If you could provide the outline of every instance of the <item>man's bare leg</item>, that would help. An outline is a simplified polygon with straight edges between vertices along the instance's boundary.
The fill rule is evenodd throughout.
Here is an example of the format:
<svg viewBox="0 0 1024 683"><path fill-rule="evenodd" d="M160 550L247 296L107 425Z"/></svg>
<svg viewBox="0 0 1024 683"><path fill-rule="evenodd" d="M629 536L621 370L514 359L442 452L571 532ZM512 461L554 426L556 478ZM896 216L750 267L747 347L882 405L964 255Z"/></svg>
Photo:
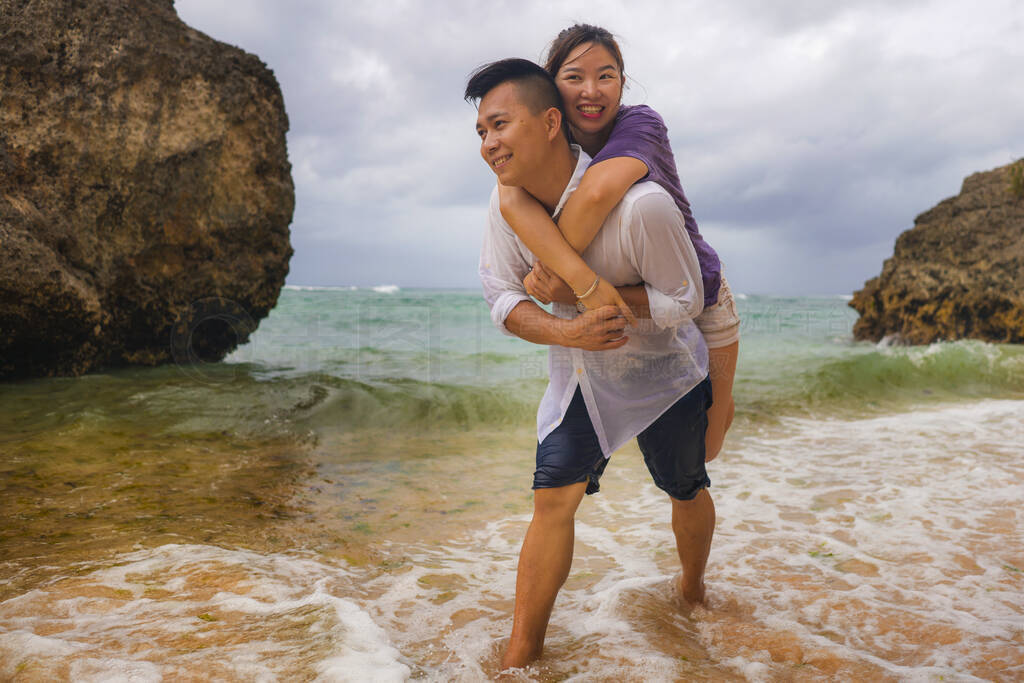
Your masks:
<svg viewBox="0 0 1024 683"><path fill-rule="evenodd" d="M508 647L502 661L502 669L525 666L541 656L547 626L557 593L568 577L572 561L574 538L574 514L586 490L586 481L564 487L534 490L535 511L524 540L519 559L517 577L513 628Z"/></svg>
<svg viewBox="0 0 1024 683"><path fill-rule="evenodd" d="M701 490L693 500L683 501L672 498L672 526L676 539L677 550L682 566L682 575L679 588L684 600L693 605L703 603L705 591L704 582L704 573L711 546L716 517L713 501L707 489Z"/></svg>

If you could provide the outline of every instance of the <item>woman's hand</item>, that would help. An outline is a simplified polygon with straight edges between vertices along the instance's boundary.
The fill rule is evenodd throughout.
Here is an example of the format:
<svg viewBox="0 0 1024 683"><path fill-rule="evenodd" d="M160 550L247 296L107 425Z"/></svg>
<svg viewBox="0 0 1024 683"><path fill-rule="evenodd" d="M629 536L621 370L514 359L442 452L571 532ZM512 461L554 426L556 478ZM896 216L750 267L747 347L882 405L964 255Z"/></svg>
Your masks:
<svg viewBox="0 0 1024 683"><path fill-rule="evenodd" d="M547 299L544 293L540 291L536 277L532 269L523 280L523 284L528 294L539 302L546 305L551 303L550 299Z"/></svg>
<svg viewBox="0 0 1024 683"><path fill-rule="evenodd" d="M555 301L569 305L575 305L577 299L572 289L556 274L537 260L533 269L526 277L523 282L528 294L542 303L547 304ZM601 277L596 290L581 300L588 310L596 309L605 306L615 306L630 325L637 325L637 320L633 312L614 286Z"/></svg>
<svg viewBox="0 0 1024 683"><path fill-rule="evenodd" d="M637 326L637 320L632 310L626 303L616 288L605 279L601 278L595 291L588 296L580 299L588 311L593 309L611 305L617 307L620 313L630 325Z"/></svg>
<svg viewBox="0 0 1024 683"><path fill-rule="evenodd" d="M537 200L532 197L527 191L520 187L516 186L506 186L498 182L499 202L500 210L505 220L511 223L521 219L524 213L531 207L538 204Z"/></svg>

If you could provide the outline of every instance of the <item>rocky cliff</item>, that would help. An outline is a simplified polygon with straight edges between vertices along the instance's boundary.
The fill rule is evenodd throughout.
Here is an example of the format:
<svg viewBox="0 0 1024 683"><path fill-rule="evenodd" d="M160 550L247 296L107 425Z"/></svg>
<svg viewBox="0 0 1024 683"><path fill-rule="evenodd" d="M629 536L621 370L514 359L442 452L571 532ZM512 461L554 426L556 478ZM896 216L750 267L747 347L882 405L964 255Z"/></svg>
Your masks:
<svg viewBox="0 0 1024 683"><path fill-rule="evenodd" d="M279 86L270 70L256 57L192 30L177 17L171 0L0 0L0 378L77 374L101 367L219 359L244 340L274 305L288 269L294 193L285 141L288 123Z"/></svg>
<svg viewBox="0 0 1024 683"><path fill-rule="evenodd" d="M916 218L914 227L898 236L893 256L884 263L882 273L853 295L850 305L861 314L853 329L856 339L878 341L886 337L905 343L924 344L936 341L969 338L998 342L1024 343L1024 194L1020 179L1024 159L1008 166L972 175L964 180L960 195L947 199Z"/></svg>

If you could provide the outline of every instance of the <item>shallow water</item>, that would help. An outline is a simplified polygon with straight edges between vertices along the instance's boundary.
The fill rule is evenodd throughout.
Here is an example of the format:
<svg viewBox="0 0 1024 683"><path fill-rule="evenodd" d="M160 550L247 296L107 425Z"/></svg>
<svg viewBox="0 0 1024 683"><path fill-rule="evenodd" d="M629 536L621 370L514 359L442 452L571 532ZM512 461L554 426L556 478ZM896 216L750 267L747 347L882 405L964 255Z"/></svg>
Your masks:
<svg viewBox="0 0 1024 683"><path fill-rule="evenodd" d="M321 309L316 298L276 311L254 346L222 365L111 372L82 378L6 384L0 397L0 679L24 681L195 680L485 680L493 677L510 625L517 553L531 512L532 413L544 382L533 376L537 350L505 338L475 337L479 303L455 296L451 309L438 304L442 342L426 352L444 371L424 371L406 311L412 296L391 310L374 298L361 311L399 310L397 331L367 348L365 334L327 343L319 333L297 345L321 360L286 364L293 338L271 344ZM911 349L874 347L821 335L837 312L821 301L798 301L745 336L737 421L722 456L709 467L718 520L708 571L708 605L685 610L671 589L678 568L666 499L651 483L634 444L614 455L600 492L580 506L573 571L556 604L543 660L519 676L524 680L1020 680L1024 673L1024 397L1019 394L1022 350L970 342ZM784 328L809 310L826 311L811 328Z"/></svg>
<svg viewBox="0 0 1024 683"><path fill-rule="evenodd" d="M188 473L188 490L161 479L171 461L158 447L137 448L138 442L95 445L124 455L109 468L127 462L157 477L136 491L111 483L112 474L83 457L90 446L50 450L49 470L34 469L44 482L73 473L80 485L26 491L8 508L3 542L5 591L0 607L0 675L18 680L109 680L113 674L143 680L227 678L379 680L482 680L492 676L509 627L516 555L529 515L528 430L400 438L377 434L363 461L340 455L361 450L356 442L312 446L285 459L276 447L245 453L237 467L209 466L229 453L194 443L178 451L174 473ZM884 417L854 420L790 418L731 434L729 450L710 468L719 519L708 572L708 608L682 609L670 587L677 568L665 498L653 487L633 446L615 455L599 495L586 499L579 513L574 567L552 618L545 659L525 676L541 680L813 679L1014 680L1024 674L1024 521L1018 507L1024 493L1022 402L992 400Z"/></svg>

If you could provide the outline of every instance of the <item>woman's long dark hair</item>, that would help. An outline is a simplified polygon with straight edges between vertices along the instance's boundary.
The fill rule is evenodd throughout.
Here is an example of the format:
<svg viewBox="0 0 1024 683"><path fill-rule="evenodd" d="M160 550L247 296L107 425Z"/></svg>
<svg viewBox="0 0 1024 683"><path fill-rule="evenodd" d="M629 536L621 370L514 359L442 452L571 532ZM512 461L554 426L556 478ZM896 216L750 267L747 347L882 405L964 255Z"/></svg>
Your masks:
<svg viewBox="0 0 1024 683"><path fill-rule="evenodd" d="M624 66L620 48L612 33L603 28L587 24L577 24L561 31L551 44L545 66L546 71L554 78L573 50L580 45L590 43L605 47L614 58L619 69L620 74L625 84Z"/></svg>

